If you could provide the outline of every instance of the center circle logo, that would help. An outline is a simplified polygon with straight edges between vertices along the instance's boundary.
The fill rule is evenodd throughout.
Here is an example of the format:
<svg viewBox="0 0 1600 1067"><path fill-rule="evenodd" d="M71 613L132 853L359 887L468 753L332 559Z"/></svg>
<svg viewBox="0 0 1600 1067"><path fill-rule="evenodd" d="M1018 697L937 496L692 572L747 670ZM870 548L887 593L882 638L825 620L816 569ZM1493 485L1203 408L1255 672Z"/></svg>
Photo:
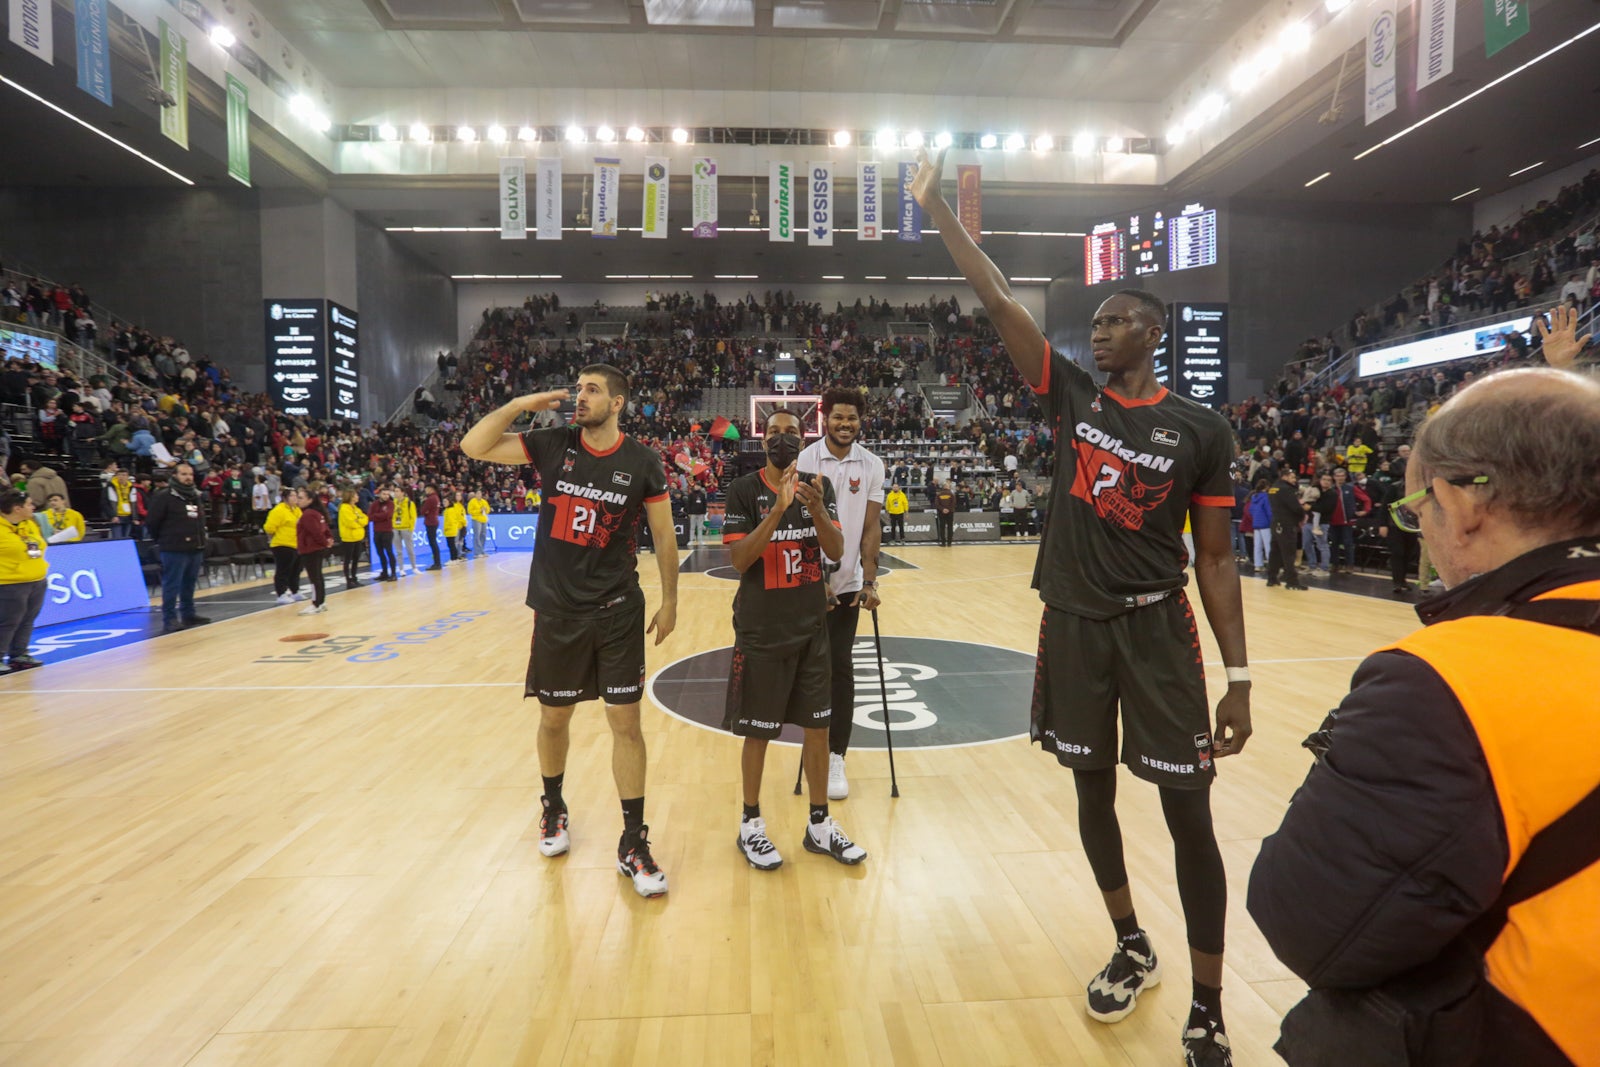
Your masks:
<svg viewBox="0 0 1600 1067"><path fill-rule="evenodd" d="M1027 736L1035 665L1035 656L1015 650L971 642L914 637L883 637L881 676L873 636L858 636L852 651L856 689L851 749L886 749L884 714L885 697L895 748L935 749L992 743ZM677 660L654 674L646 685L651 700L670 715L703 728L721 732L733 649L724 647ZM802 739L799 728L786 725L779 742L797 743Z"/></svg>

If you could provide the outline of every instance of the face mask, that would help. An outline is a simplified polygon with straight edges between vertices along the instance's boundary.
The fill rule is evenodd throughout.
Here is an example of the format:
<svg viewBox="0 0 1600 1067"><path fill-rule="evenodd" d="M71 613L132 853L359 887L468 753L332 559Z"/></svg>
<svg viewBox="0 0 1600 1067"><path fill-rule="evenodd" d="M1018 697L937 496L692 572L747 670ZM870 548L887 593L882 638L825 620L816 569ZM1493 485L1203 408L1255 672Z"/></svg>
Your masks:
<svg viewBox="0 0 1600 1067"><path fill-rule="evenodd" d="M795 462L802 448L800 435L789 433L782 433L769 436L767 446L768 456L773 465L780 469L785 469Z"/></svg>

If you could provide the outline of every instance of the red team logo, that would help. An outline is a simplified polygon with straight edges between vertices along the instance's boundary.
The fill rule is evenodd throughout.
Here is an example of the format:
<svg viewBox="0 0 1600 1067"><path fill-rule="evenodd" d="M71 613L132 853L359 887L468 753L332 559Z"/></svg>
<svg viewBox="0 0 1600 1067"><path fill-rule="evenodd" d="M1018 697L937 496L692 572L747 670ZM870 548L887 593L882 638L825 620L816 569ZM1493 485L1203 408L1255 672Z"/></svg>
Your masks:
<svg viewBox="0 0 1600 1067"><path fill-rule="evenodd" d="M625 516L626 508L568 495L554 496L549 501L554 510L551 537L585 547L606 548L617 533Z"/></svg>
<svg viewBox="0 0 1600 1067"><path fill-rule="evenodd" d="M848 478L848 489L853 495L860 492L862 478Z"/></svg>
<svg viewBox="0 0 1600 1067"><path fill-rule="evenodd" d="M1151 484L1140 479L1140 467L1112 453L1082 441L1073 441L1079 459L1071 491L1072 495L1090 504L1100 518L1131 531L1141 530L1147 513L1163 503L1171 492L1173 480Z"/></svg>

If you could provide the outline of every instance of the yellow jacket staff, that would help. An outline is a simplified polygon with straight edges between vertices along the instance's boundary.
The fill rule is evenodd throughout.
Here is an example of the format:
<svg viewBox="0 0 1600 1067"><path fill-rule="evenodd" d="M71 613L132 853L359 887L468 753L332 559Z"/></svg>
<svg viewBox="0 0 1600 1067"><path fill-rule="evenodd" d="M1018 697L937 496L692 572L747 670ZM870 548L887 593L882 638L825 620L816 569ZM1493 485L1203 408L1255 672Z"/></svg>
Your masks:
<svg viewBox="0 0 1600 1067"><path fill-rule="evenodd" d="M354 503L342 503L339 509L338 522L340 539L344 542L359 542L365 540L369 517Z"/></svg>
<svg viewBox="0 0 1600 1067"><path fill-rule="evenodd" d="M458 535L466 526L466 515L465 510L459 502L454 502L445 508L441 517L443 529L443 535L448 538Z"/></svg>
<svg viewBox="0 0 1600 1067"><path fill-rule="evenodd" d="M467 513L474 522L486 522L490 513L490 507L487 501L481 497L475 497L467 504Z"/></svg>
<svg viewBox="0 0 1600 1067"><path fill-rule="evenodd" d="M885 511L891 515L905 515L909 509L908 499L903 490L896 486L890 490L886 497L885 504Z"/></svg>
<svg viewBox="0 0 1600 1067"><path fill-rule="evenodd" d="M0 584L19 584L44 580L48 571L48 564L45 558L46 539L36 521L30 518L14 523L0 516Z"/></svg>
<svg viewBox="0 0 1600 1067"><path fill-rule="evenodd" d="M393 524L395 530L414 530L417 520L417 510L415 502L410 497L396 497Z"/></svg>
<svg viewBox="0 0 1600 1067"><path fill-rule="evenodd" d="M297 527L302 511L285 500L277 505L269 512L262 529L270 536L270 547L284 547L297 550Z"/></svg>

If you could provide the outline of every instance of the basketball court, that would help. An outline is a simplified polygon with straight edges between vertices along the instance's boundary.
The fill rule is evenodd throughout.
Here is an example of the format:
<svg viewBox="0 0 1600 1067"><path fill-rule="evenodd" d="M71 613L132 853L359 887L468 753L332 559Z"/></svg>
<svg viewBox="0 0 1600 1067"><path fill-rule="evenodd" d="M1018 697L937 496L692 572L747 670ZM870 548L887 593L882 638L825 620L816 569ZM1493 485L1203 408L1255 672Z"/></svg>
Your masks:
<svg viewBox="0 0 1600 1067"><path fill-rule="evenodd" d="M734 590L717 547L683 552L678 631L649 653L647 820L671 893L642 900L615 871L618 812L599 706L576 716L565 790L574 823L572 853L551 861L538 855L537 707L521 698L532 614L522 605L529 555L509 552L332 597L328 614L305 620L285 606L87 655L0 682L0 916L0 1062L10 1065L507 1064L1174 1064L1188 1004L1188 959L1169 842L1155 790L1125 775L1119 802L1135 898L1167 973L1131 1018L1108 1028L1084 1015L1084 985L1106 961L1113 937L1077 837L1072 776L1027 743L1027 702L1040 605L1028 587L1033 545L886 548L882 687L868 618L856 651L858 701L850 796L832 811L871 858L852 869L800 851L805 803L790 794L799 748L774 746L763 809L786 862L776 873L753 871L736 850L739 741L706 723L719 709ZM1222 762L1213 804L1231 889L1224 1007L1239 1064L1271 1065L1278 1020L1304 988L1273 957L1242 907L1248 869L1310 764L1299 742L1341 696L1361 656L1416 626L1408 606L1321 590L1295 594L1245 581L1256 729L1245 753ZM881 702L893 712L899 799L891 799ZM639 568L652 612L659 585L651 559ZM1200 630L1219 696L1221 667L1207 626Z"/></svg>

